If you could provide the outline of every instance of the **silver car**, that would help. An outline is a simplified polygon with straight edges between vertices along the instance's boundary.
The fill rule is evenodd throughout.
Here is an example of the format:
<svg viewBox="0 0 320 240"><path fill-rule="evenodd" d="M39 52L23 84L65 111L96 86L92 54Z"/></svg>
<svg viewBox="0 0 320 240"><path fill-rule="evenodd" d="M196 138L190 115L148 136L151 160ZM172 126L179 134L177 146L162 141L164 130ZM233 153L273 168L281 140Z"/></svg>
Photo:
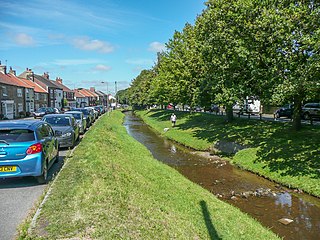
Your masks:
<svg viewBox="0 0 320 240"><path fill-rule="evenodd" d="M84 112L78 111L68 111L64 113L67 114L71 114L75 119L79 126L79 130L80 134L84 134L84 133L86 129L87 124L86 119L83 113Z"/></svg>
<svg viewBox="0 0 320 240"><path fill-rule="evenodd" d="M51 114L49 115L45 115L42 119L42 121L49 123L54 131L55 135L57 138L59 143L59 147L74 147L76 143L79 138L79 127L74 117L70 114Z"/></svg>

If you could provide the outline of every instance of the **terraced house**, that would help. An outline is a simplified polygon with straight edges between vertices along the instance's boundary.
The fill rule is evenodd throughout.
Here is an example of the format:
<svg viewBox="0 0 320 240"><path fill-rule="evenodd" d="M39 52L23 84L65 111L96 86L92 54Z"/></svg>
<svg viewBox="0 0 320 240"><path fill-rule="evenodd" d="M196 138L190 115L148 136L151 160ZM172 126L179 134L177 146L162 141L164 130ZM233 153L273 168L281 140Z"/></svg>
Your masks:
<svg viewBox="0 0 320 240"><path fill-rule="evenodd" d="M42 76L40 75L35 74L32 70L27 68L24 72L19 75L19 77L35 82L39 85L44 89L45 89L48 94L47 105L49 107L54 107L60 109L61 109L62 105L63 105L62 101L63 97L63 89L55 83L55 81L49 79L49 74L45 72Z"/></svg>
<svg viewBox="0 0 320 240"><path fill-rule="evenodd" d="M0 102L1 100L0 109L0 119L12 119L25 116L27 107L28 107L28 110L33 111L33 88L19 79L15 75L15 71L10 68L10 72L8 74L6 66L0 64Z"/></svg>
<svg viewBox="0 0 320 240"><path fill-rule="evenodd" d="M90 89L80 88L73 90L64 85L61 78L57 77L55 81L49 79L49 74L45 73L42 75L35 74L32 70L28 68L18 76L16 76L16 71L10 67L9 73L7 70L7 66L1 65L0 61L0 119L13 119L31 115L31 113L41 107L54 107L60 109L67 106L70 107L80 107L100 105L107 105L109 96L100 91L96 91L92 86Z"/></svg>
<svg viewBox="0 0 320 240"><path fill-rule="evenodd" d="M62 99L63 106L61 107L65 107L67 106L73 108L71 107L76 107L76 105L75 92L64 85L62 79L59 77L57 77L55 81L55 84L60 87L62 88L63 92L63 101Z"/></svg>

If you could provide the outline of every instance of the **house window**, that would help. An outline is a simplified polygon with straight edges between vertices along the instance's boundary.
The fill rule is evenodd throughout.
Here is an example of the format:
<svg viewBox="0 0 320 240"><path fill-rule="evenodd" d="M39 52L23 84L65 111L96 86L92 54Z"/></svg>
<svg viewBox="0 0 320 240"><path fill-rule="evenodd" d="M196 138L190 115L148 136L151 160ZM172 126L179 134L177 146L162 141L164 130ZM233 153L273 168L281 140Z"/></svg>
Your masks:
<svg viewBox="0 0 320 240"><path fill-rule="evenodd" d="M22 97L22 90L23 89L19 88L17 90L17 97Z"/></svg>
<svg viewBox="0 0 320 240"><path fill-rule="evenodd" d="M26 88L26 98L29 98L29 89Z"/></svg>
<svg viewBox="0 0 320 240"><path fill-rule="evenodd" d="M61 96L61 92L60 91L58 95L59 95L60 98Z"/></svg>
<svg viewBox="0 0 320 240"><path fill-rule="evenodd" d="M46 101L47 101L47 95L45 94L43 94L43 100Z"/></svg>
<svg viewBox="0 0 320 240"><path fill-rule="evenodd" d="M39 93L35 93L35 100L39 100Z"/></svg>
<svg viewBox="0 0 320 240"><path fill-rule="evenodd" d="M6 86L2 86L2 95L6 97L7 95L7 90Z"/></svg>
<svg viewBox="0 0 320 240"><path fill-rule="evenodd" d="M23 104L22 103L18 103L18 113L22 112L23 110Z"/></svg>

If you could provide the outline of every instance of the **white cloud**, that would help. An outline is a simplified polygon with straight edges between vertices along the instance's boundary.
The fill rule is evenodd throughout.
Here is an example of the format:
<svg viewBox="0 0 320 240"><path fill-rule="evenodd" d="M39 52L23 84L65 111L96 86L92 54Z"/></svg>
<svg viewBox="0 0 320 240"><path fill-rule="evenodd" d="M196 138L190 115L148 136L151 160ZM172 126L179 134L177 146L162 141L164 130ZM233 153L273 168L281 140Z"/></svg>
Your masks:
<svg viewBox="0 0 320 240"><path fill-rule="evenodd" d="M15 35L14 39L16 44L24 46L30 46L35 44L35 42L33 38L31 38L33 37L24 33L20 33L16 35Z"/></svg>
<svg viewBox="0 0 320 240"><path fill-rule="evenodd" d="M147 50L154 52L161 52L166 50L165 44L158 42L152 42L151 44L150 42L149 49Z"/></svg>
<svg viewBox="0 0 320 240"><path fill-rule="evenodd" d="M82 50L91 51L95 51L103 53L109 53L114 51L114 46L107 42L106 42L99 40L91 40L87 37L83 37L79 38L75 38L73 41L74 46Z"/></svg>
<svg viewBox="0 0 320 240"><path fill-rule="evenodd" d="M99 71L103 72L111 70L112 68L109 66L101 64L99 64L95 66L94 69L95 71Z"/></svg>

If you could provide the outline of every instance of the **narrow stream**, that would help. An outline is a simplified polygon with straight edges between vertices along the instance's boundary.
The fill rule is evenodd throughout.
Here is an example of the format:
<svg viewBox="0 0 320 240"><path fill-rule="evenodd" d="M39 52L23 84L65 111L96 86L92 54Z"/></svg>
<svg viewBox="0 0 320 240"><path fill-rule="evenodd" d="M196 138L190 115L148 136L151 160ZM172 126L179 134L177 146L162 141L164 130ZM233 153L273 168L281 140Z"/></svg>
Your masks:
<svg viewBox="0 0 320 240"><path fill-rule="evenodd" d="M174 168L190 180L200 185L211 192L222 200L239 208L253 217L266 227L285 239L320 239L320 199L303 194L284 188L277 184L255 175L246 171L241 170L231 165L217 157L193 152L186 148L173 142L159 136L138 118L131 113L127 111L124 124L129 134L148 148L156 159L165 163ZM283 217L294 221L286 225L280 222Z"/></svg>

